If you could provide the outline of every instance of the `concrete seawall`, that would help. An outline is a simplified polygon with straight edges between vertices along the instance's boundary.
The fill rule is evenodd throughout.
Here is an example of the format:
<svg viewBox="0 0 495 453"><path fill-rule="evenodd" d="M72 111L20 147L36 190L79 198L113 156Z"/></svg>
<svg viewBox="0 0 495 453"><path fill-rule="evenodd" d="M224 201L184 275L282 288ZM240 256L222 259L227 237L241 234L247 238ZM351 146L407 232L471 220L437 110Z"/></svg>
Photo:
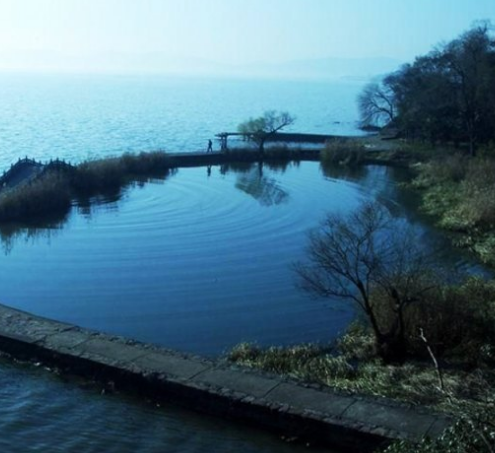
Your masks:
<svg viewBox="0 0 495 453"><path fill-rule="evenodd" d="M158 401L167 401L199 411L238 420L312 443L319 443L342 449L347 452L366 452L397 439L420 440L423 436L436 437L452 422L448 417L381 398L362 397L334 392L327 388L302 384L276 376L235 367L225 363L179 353L156 346L105 334L58 322L0 305L0 350L20 359L34 359L67 372L106 382L112 381L116 389L144 395Z"/></svg>

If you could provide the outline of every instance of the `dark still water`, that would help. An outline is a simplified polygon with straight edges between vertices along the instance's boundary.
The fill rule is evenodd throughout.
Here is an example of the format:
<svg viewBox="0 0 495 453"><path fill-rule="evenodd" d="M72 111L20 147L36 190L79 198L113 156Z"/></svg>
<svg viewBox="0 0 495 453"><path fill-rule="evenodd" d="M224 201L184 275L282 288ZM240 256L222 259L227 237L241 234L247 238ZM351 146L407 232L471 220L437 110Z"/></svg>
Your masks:
<svg viewBox="0 0 495 453"><path fill-rule="evenodd" d="M229 453L233 452L254 453L281 453L324 452L318 449L309 450L302 445L286 444L276 437L248 427L227 422L220 419L206 417L174 407L161 407L120 395L101 394L101 390L73 379L66 382L42 369L12 363L0 359L0 450L4 453L164 453Z"/></svg>
<svg viewBox="0 0 495 453"><path fill-rule="evenodd" d="M166 179L127 189L115 200L98 203L91 209L75 208L67 220L53 227L24 230L2 230L2 252L0 256L0 285L2 302L37 314L186 351L216 356L240 341L279 345L309 341L330 341L341 333L355 315L347 304L312 300L294 288L294 275L289 265L304 255L307 231L317 226L327 212L345 212L355 209L363 200L377 199L388 207L392 214L426 232L435 247L443 241L404 208L409 200L396 187L394 170L371 166L350 174L324 172L318 163L306 162L281 169L250 167L231 169L218 167L182 169ZM214 419L210 419L170 407L160 408L117 395L101 395L98 390L64 382L41 369L0 362L0 445L5 452L212 452L299 452L305 447L285 444L274 437ZM448 254L456 268L471 265L460 256Z"/></svg>
<svg viewBox="0 0 495 453"><path fill-rule="evenodd" d="M92 211L84 213L74 211L67 222L57 228L36 230L31 236L22 232L16 237L2 236L4 252L0 258L0 284L3 303L45 316L186 351L204 354L217 354L242 341L254 341L263 344L285 344L299 342L331 340L341 333L353 316L352 310L343 303L329 307L328 303L316 302L296 290L291 263L303 256L307 231L317 225L327 211L348 211L373 194L368 193L358 184L324 177L317 163L306 162L298 166L289 166L285 171L263 168L261 176L258 165L238 171L213 167L209 176L206 168L182 169L168 179L125 191L120 201L97 205Z"/></svg>

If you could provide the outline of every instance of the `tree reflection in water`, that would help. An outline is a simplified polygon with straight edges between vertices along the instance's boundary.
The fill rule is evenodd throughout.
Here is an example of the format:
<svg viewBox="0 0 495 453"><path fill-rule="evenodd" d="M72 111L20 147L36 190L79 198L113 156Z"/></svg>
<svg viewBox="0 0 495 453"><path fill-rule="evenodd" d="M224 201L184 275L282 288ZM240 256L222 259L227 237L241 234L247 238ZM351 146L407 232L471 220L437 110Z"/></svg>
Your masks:
<svg viewBox="0 0 495 453"><path fill-rule="evenodd" d="M281 187L276 179L264 175L263 170L263 162L259 162L258 164L250 165L250 168L246 171L238 172L237 180L235 187L256 199L262 206L271 206L286 203L290 197L288 192ZM282 171L285 171L286 166Z"/></svg>
<svg viewBox="0 0 495 453"><path fill-rule="evenodd" d="M47 243L50 243L52 238L58 234L63 228L67 218L65 216L56 221L52 219L48 221L34 225L6 224L0 224L0 238L2 250L5 255L9 255L12 251L16 242L23 240L26 242L34 242L41 239L46 240Z"/></svg>

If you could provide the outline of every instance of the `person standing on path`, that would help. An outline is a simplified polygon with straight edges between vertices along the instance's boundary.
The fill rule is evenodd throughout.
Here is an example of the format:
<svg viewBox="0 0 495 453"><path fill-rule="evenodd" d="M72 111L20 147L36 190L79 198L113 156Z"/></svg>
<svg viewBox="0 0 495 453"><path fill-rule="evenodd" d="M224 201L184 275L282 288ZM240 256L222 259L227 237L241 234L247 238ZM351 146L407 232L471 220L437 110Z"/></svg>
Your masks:
<svg viewBox="0 0 495 453"><path fill-rule="evenodd" d="M208 142L207 153L209 153L213 152L212 143L211 139L209 139Z"/></svg>

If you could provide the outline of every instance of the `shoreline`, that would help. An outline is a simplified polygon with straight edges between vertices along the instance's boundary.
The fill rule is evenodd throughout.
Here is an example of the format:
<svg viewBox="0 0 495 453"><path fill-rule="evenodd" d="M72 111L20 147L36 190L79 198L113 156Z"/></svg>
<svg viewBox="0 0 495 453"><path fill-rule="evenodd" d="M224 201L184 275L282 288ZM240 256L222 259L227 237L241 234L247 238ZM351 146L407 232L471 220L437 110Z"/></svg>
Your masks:
<svg viewBox="0 0 495 453"><path fill-rule="evenodd" d="M38 361L68 374L83 376L103 383L114 390L132 393L159 401L169 402L203 413L224 417L271 431L277 434L318 445L337 447L350 452L371 452L396 440L419 442L424 436L435 438L454 422L451 417L388 399L341 393L326 387L306 384L275 375L173 351L150 344L142 343L127 338L112 336L52 320L0 305L0 350L15 358Z"/></svg>

